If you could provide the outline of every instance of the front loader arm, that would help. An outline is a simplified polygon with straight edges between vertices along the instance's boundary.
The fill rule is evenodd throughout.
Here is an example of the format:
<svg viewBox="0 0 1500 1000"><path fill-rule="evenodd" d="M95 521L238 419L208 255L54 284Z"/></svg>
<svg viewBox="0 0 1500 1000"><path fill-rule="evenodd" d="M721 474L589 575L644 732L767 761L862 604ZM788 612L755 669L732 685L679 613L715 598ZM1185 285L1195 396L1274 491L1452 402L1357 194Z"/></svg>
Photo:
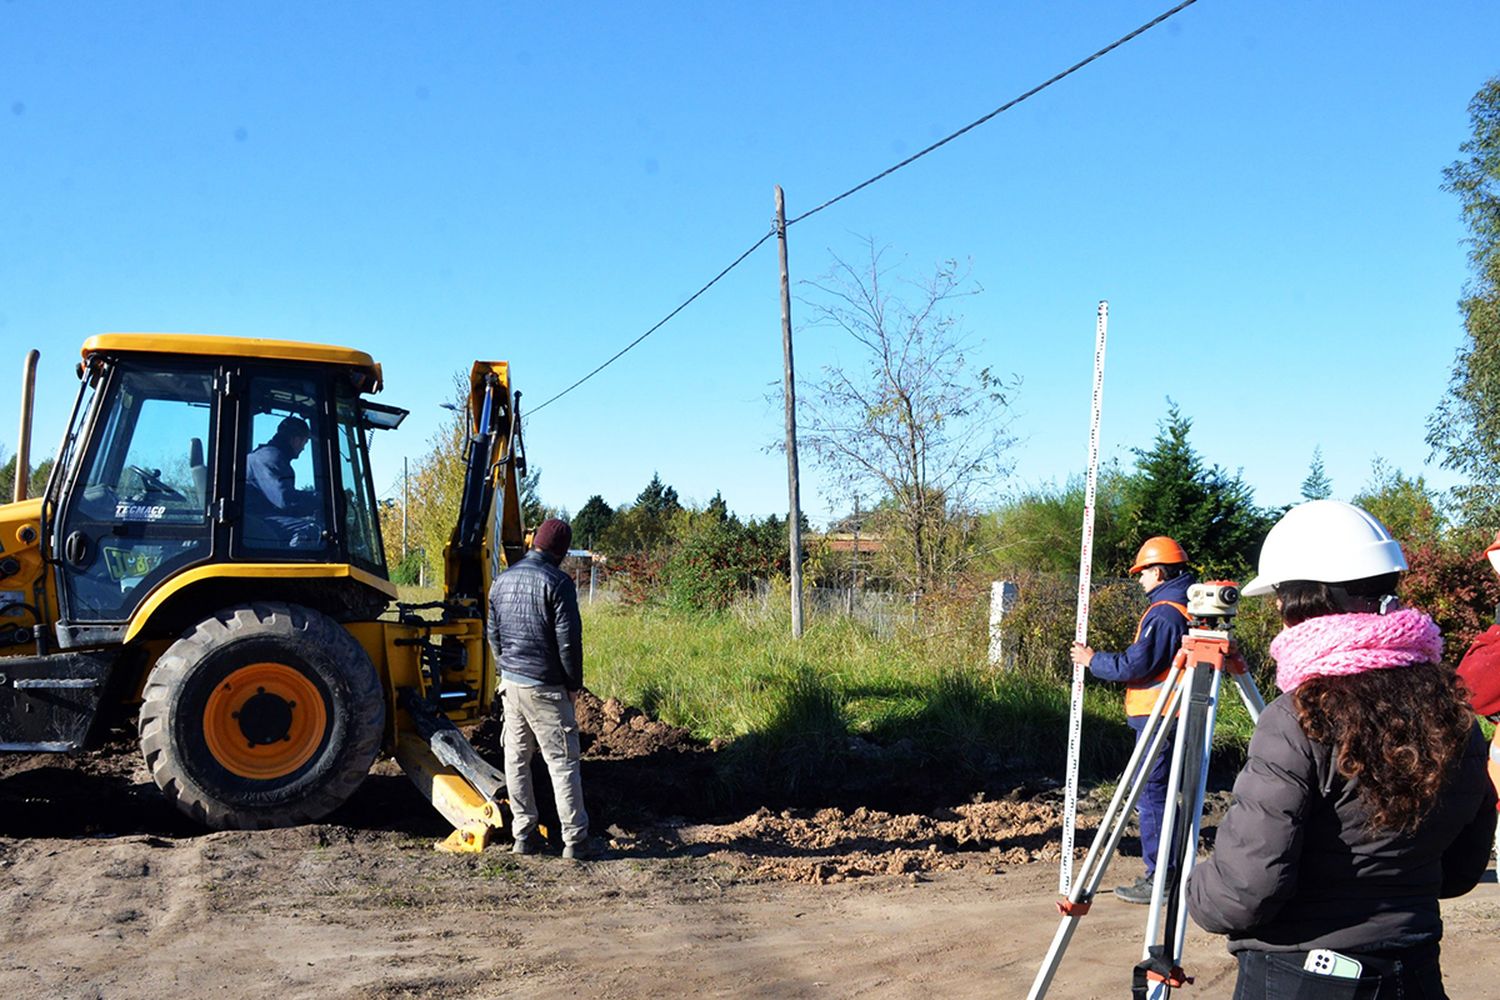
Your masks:
<svg viewBox="0 0 1500 1000"><path fill-rule="evenodd" d="M472 603L482 608L496 567L507 565L524 555L525 543L518 482L525 471L519 408L520 393L512 393L508 363L476 361L471 369L464 479L456 522L445 552L444 600L448 602Z"/></svg>

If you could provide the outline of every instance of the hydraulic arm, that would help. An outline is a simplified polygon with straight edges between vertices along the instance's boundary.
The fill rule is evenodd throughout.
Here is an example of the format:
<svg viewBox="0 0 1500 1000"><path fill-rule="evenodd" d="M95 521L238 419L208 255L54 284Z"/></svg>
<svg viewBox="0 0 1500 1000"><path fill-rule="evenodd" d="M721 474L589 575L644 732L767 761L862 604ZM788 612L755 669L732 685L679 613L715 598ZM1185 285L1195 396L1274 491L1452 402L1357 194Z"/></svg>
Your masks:
<svg viewBox="0 0 1500 1000"><path fill-rule="evenodd" d="M444 554L444 594L437 606L445 619L478 630L478 651L484 662L478 702L482 709L491 706L497 669L483 636L488 587L495 574L525 553L525 544L518 485L526 472L519 413L520 394L510 390L508 365L503 362L474 362L465 423L464 479L455 524ZM455 832L437 847L455 851L482 851L492 830L504 826L504 776L480 758L445 711L445 698L467 700L468 691L445 692L443 679L453 673L438 666L417 672L417 683L394 690L398 709L395 753L402 767L433 804L455 827ZM421 651L430 660L442 660L429 641ZM473 645L453 651L469 656Z"/></svg>

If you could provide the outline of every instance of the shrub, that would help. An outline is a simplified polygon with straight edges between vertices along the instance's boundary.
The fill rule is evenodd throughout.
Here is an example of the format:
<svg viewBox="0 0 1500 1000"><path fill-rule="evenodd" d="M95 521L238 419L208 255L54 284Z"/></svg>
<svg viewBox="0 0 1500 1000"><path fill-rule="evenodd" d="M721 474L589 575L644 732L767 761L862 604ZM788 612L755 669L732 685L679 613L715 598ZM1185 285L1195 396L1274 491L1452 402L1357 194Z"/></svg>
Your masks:
<svg viewBox="0 0 1500 1000"><path fill-rule="evenodd" d="M1005 627L1008 645L1014 653L1017 667L1026 671L1066 681L1071 677L1072 668L1068 653L1075 634L1077 595L1077 576L1058 573L1019 573L1012 576L1017 585L1017 603L1006 616ZM1133 639L1139 618L1146 605L1138 586L1127 580L1110 580L1094 584L1091 592L1088 643L1096 649L1116 650L1125 648Z"/></svg>
<svg viewBox="0 0 1500 1000"><path fill-rule="evenodd" d="M1407 553L1410 570L1403 579L1399 594L1404 602L1431 615L1442 630L1445 642L1444 661L1455 666L1475 637L1493 622L1496 604L1500 597L1500 584L1485 558L1475 555L1484 542L1474 544L1457 533L1447 544L1426 543Z"/></svg>
<svg viewBox="0 0 1500 1000"><path fill-rule="evenodd" d="M665 559L660 556L643 553L634 553L613 557L609 561L611 584L618 594L621 602L628 605L643 605L651 602L661 596Z"/></svg>
<svg viewBox="0 0 1500 1000"><path fill-rule="evenodd" d="M406 556L392 566L389 573L391 582L399 586L416 586L421 579L421 573L425 556L421 549L410 549Z"/></svg>
<svg viewBox="0 0 1500 1000"><path fill-rule="evenodd" d="M766 571L765 560L746 531L736 521L702 518L672 554L665 566L665 586L669 603L678 610L693 612L723 612L749 583L752 574Z"/></svg>

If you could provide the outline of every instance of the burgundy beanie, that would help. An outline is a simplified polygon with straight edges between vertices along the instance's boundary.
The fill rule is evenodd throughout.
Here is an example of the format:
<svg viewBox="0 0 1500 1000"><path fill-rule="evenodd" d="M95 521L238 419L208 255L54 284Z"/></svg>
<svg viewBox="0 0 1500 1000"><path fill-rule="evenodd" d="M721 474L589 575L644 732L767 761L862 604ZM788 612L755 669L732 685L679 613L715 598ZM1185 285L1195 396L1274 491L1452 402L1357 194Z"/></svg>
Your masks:
<svg viewBox="0 0 1500 1000"><path fill-rule="evenodd" d="M566 556L571 543L572 533L570 525L561 519L550 518L543 521L533 533L532 548L545 552L560 560Z"/></svg>

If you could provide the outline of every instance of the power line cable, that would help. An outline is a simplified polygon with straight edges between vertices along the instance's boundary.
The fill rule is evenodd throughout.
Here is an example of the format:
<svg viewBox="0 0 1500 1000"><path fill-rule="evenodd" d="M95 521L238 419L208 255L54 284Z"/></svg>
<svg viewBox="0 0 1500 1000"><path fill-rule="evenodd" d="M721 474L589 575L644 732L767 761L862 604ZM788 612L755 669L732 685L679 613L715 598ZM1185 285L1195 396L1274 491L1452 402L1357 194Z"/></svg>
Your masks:
<svg viewBox="0 0 1500 1000"><path fill-rule="evenodd" d="M787 227L797 224L887 177L1016 106L1078 71L1193 5L1198 0L1184 0L1179 4L1015 98L923 149L838 195L787 221ZM742 263L776 233L774 227L698 290L651 327L597 367L561 391L529 410L529 415L533 415L588 381L658 330Z"/></svg>
<svg viewBox="0 0 1500 1000"><path fill-rule="evenodd" d="M600 372L659 329L734 269L774 235L774 229L765 234L738 257L692 295L642 334L604 362L565 389L536 406L529 409L528 415L533 415L550 404L584 383Z"/></svg>
<svg viewBox="0 0 1500 1000"><path fill-rule="evenodd" d="M998 116L1064 79L1163 22L1195 3L1198 0L1185 0L1181 3L1057 74L985 115L870 178L808 211L787 221L788 227L804 220L892 174Z"/></svg>

